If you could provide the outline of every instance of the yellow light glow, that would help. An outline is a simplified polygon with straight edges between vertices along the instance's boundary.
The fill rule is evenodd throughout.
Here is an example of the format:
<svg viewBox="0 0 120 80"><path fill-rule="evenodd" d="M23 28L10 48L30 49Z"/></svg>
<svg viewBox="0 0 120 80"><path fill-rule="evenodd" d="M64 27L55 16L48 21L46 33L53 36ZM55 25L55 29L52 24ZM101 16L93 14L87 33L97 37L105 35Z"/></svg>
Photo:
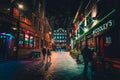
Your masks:
<svg viewBox="0 0 120 80"><path fill-rule="evenodd" d="M84 31L87 32L88 30L88 28L85 28Z"/></svg>
<svg viewBox="0 0 120 80"><path fill-rule="evenodd" d="M92 17L96 17L97 13L97 9L96 5L95 5L92 10L92 14L91 15Z"/></svg>
<svg viewBox="0 0 120 80"><path fill-rule="evenodd" d="M50 36L52 33L53 32L49 32Z"/></svg>
<svg viewBox="0 0 120 80"><path fill-rule="evenodd" d="M95 20L92 25L92 27L96 25L98 22L98 20Z"/></svg>
<svg viewBox="0 0 120 80"><path fill-rule="evenodd" d="M17 28L12 28L13 30L17 30Z"/></svg>
<svg viewBox="0 0 120 80"><path fill-rule="evenodd" d="M23 9L24 8L22 4L20 4L17 6L21 9Z"/></svg>

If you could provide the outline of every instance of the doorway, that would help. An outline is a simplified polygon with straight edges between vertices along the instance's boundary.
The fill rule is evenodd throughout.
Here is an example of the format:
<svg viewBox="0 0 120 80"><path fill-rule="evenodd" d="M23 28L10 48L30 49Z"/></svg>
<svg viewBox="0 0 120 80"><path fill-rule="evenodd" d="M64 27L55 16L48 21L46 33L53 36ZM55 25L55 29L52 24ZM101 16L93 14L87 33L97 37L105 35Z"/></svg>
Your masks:
<svg viewBox="0 0 120 80"><path fill-rule="evenodd" d="M8 47L7 37L2 35L0 35L0 60L5 59L7 59L7 55L8 51L7 47Z"/></svg>
<svg viewBox="0 0 120 80"><path fill-rule="evenodd" d="M97 55L104 56L105 52L104 51L105 46L104 45L104 37L103 36L99 36L95 38L96 44L96 52L99 54Z"/></svg>

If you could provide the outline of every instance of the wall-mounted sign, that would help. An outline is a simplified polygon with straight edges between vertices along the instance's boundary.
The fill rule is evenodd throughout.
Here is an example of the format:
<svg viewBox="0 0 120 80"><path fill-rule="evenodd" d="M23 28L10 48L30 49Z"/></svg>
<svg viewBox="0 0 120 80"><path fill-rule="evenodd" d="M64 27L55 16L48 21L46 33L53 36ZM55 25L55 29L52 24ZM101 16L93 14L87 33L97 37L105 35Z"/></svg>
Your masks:
<svg viewBox="0 0 120 80"><path fill-rule="evenodd" d="M111 37L106 37L106 43L110 43L108 44L112 43Z"/></svg>
<svg viewBox="0 0 120 80"><path fill-rule="evenodd" d="M103 31L108 29L109 27L113 26L113 22L114 21L110 20L109 21L102 25L98 27L94 30L93 29L93 34L95 34Z"/></svg>

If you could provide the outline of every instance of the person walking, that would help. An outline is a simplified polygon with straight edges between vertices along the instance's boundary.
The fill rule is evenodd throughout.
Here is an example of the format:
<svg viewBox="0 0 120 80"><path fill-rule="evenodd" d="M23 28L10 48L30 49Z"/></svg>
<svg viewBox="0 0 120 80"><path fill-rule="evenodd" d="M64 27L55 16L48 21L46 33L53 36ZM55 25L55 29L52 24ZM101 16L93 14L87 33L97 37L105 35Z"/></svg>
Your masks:
<svg viewBox="0 0 120 80"><path fill-rule="evenodd" d="M49 48L47 51L47 62L49 58L49 63L51 60L51 52Z"/></svg>
<svg viewBox="0 0 120 80"><path fill-rule="evenodd" d="M85 78L89 77L87 76L88 72L88 63L90 67L92 64L92 56L93 58L92 54L93 55L91 51L88 47L88 45L84 45L86 46L82 49L81 54L83 55L84 65L84 78Z"/></svg>
<svg viewBox="0 0 120 80"><path fill-rule="evenodd" d="M43 47L42 52L43 56L43 60L45 60L46 52L46 47Z"/></svg>

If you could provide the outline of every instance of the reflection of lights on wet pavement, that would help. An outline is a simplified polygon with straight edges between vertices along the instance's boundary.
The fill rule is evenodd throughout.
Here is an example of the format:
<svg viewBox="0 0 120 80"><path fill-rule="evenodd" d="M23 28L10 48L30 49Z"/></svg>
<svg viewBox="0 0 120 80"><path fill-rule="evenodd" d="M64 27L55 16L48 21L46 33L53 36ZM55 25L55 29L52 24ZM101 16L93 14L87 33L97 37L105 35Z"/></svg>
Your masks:
<svg viewBox="0 0 120 80"><path fill-rule="evenodd" d="M66 80L64 79L70 80L70 78L71 78L78 75L82 74L83 66L78 67L78 66L75 61L76 60L74 60L70 57L69 53L65 52L53 52L52 55L52 62L51 60L52 64L49 69L48 72L50 74L48 74L50 78L52 78L54 80L56 79L61 80ZM80 70L81 67L82 70Z"/></svg>
<svg viewBox="0 0 120 80"><path fill-rule="evenodd" d="M33 61L32 59L28 59L19 61L9 61L5 63L0 64L0 80L83 80L82 77L84 75L82 75L84 67L84 64L77 64L73 58L72 58L68 52L52 52L51 58L51 62L47 61L48 60L42 61L42 57L39 59L37 59ZM113 80L115 79L110 77L113 77L108 75L107 80ZM103 77L96 78L95 80L103 80ZM88 74L89 76L90 72L88 69ZM116 79L114 80L120 80L118 79L120 78Z"/></svg>
<svg viewBox="0 0 120 80"><path fill-rule="evenodd" d="M45 61L42 61L42 59L34 60L30 59L18 61L11 61L7 63L1 64L0 65L0 76L3 76L1 77L0 78L0 80L70 80L70 78L72 78L81 74L83 70L83 66L78 66L75 61L75 60L72 59L68 52L52 52L51 58L51 62L47 62L47 58ZM2 72L4 69L4 73ZM2 66L7 66L5 67Z"/></svg>

